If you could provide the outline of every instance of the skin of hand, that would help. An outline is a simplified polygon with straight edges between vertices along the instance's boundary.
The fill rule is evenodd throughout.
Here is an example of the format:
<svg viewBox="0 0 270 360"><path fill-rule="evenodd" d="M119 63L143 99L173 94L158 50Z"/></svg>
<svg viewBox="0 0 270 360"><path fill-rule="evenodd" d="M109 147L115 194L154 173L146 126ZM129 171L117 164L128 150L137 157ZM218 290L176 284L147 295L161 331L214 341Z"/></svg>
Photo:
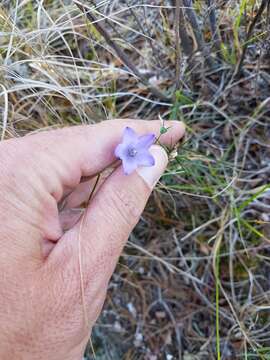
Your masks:
<svg viewBox="0 0 270 360"><path fill-rule="evenodd" d="M81 359L92 328L99 315L103 305L108 284L124 245L130 233L138 221L151 192L167 165L167 155L160 146L154 145L150 150L155 159L155 166L140 168L129 176L124 175L120 165L103 182L89 204L84 216L74 225L63 231L60 220L58 205L62 198L71 192L71 203L80 203L86 200L80 180L84 176L90 176L101 171L114 161L114 148L120 142L124 127L129 126L139 134L154 133L159 136L160 121L122 120L112 120L93 125L79 126L57 130L46 131L20 138L3 141L0 145L0 219L0 359L35 360L68 360ZM175 121L165 124L171 129L161 137L160 142L169 146L177 143L184 133L184 124ZM83 304L79 262L79 247L81 252L81 265L85 303ZM84 306L87 313L88 324L85 324Z"/></svg>

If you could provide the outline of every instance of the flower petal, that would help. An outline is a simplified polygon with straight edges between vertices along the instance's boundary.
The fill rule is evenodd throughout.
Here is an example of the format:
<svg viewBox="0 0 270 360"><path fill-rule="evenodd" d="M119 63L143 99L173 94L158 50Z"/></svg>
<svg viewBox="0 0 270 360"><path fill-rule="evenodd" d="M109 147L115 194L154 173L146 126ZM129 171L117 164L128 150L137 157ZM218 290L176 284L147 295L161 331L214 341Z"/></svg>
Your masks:
<svg viewBox="0 0 270 360"><path fill-rule="evenodd" d="M136 133L133 129L129 127L125 127L123 134L123 139L122 141L124 144L137 143L138 139L138 137Z"/></svg>
<svg viewBox="0 0 270 360"><path fill-rule="evenodd" d="M136 160L135 159L131 159L129 158L127 159L123 159L122 164L125 175L129 175L130 174L136 169L138 165Z"/></svg>
<svg viewBox="0 0 270 360"><path fill-rule="evenodd" d="M138 166L154 166L155 164L155 160L153 156L147 151L144 151L137 154L136 159Z"/></svg>
<svg viewBox="0 0 270 360"><path fill-rule="evenodd" d="M139 151L141 148L148 149L155 141L155 134L148 134L146 135L141 136L138 138L138 142L136 146Z"/></svg>
<svg viewBox="0 0 270 360"><path fill-rule="evenodd" d="M124 159L126 156L126 146L124 144L120 143L120 145L119 143L115 149L114 153L117 158Z"/></svg>

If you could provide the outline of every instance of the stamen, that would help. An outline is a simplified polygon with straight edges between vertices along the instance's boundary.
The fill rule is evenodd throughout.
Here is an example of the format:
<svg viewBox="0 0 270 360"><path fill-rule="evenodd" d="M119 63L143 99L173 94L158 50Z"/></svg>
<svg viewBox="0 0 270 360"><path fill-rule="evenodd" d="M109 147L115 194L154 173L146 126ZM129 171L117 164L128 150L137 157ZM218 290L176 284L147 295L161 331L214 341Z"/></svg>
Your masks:
<svg viewBox="0 0 270 360"><path fill-rule="evenodd" d="M129 147L128 154L130 157L135 157L137 153L137 150L134 148L130 148Z"/></svg>

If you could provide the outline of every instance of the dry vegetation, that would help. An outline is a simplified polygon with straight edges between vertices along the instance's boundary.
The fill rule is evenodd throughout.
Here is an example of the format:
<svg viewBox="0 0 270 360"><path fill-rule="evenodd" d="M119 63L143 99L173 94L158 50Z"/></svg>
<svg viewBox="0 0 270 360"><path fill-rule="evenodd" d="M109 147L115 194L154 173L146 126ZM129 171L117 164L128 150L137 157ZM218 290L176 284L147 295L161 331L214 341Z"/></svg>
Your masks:
<svg viewBox="0 0 270 360"><path fill-rule="evenodd" d="M2 139L54 127L84 123L92 123L111 118L179 119L187 123L187 135L178 152L156 189L139 223L131 236L110 283L105 309L93 332L92 337L97 359L184 359L270 359L270 186L269 182L270 174L270 69L269 0L188 0L162 1L120 0L104 1L35 0L1 0L0 5L0 107ZM85 355L86 359L94 359L89 347Z"/></svg>

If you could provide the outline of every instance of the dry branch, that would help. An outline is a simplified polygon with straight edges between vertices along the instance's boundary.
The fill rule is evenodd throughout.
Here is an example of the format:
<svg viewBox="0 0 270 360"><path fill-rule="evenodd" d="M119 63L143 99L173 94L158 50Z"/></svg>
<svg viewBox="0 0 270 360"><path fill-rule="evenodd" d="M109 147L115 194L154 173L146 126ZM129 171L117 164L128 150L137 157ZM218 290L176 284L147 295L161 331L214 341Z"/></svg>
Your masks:
<svg viewBox="0 0 270 360"><path fill-rule="evenodd" d="M175 63L176 83L176 90L180 88L180 74L181 58L180 39L180 23L179 25L180 19L180 10L181 0L176 0L175 20Z"/></svg>
<svg viewBox="0 0 270 360"><path fill-rule="evenodd" d="M209 9L209 19L211 32L214 43L217 50L220 50L220 42L219 32L216 19L216 8L215 4L213 0L207 0L207 4Z"/></svg>
<svg viewBox="0 0 270 360"><path fill-rule="evenodd" d="M250 25L248 29L248 31L245 42L242 49L242 54L239 60L234 73L233 78L235 77L237 78L240 74L243 64L248 46L252 36L254 29L256 25L260 19L263 13L267 6L269 7L270 5L270 0L262 0L261 4L256 15Z"/></svg>
<svg viewBox="0 0 270 360"><path fill-rule="evenodd" d="M96 29L105 40L110 47L114 50L123 63L151 92L155 96L162 100L168 102L172 100L165 95L157 88L150 85L146 77L142 74L140 72L137 68L129 58L124 52L117 44L117 43L112 40L110 35L107 31L102 25L99 21L97 21L96 17L85 8L81 4L75 1L74 2L77 6L87 17L91 22Z"/></svg>
<svg viewBox="0 0 270 360"><path fill-rule="evenodd" d="M179 8L179 34L183 51L186 56L190 56L192 54L193 48L192 43L187 31L186 26L186 22L183 10L184 5L183 4L183 0L179 0L180 5ZM176 4L177 2L177 0L176 0Z"/></svg>
<svg viewBox="0 0 270 360"><path fill-rule="evenodd" d="M199 22L197 18L197 16L193 8L193 1L191 0L183 0L183 3L185 7L185 11L187 15L189 21L192 27L193 31L197 44L198 50L201 51L205 59L205 61L208 67L212 68L214 67L214 63L210 55L210 53L209 49L208 49L203 37L203 30L199 24Z"/></svg>

